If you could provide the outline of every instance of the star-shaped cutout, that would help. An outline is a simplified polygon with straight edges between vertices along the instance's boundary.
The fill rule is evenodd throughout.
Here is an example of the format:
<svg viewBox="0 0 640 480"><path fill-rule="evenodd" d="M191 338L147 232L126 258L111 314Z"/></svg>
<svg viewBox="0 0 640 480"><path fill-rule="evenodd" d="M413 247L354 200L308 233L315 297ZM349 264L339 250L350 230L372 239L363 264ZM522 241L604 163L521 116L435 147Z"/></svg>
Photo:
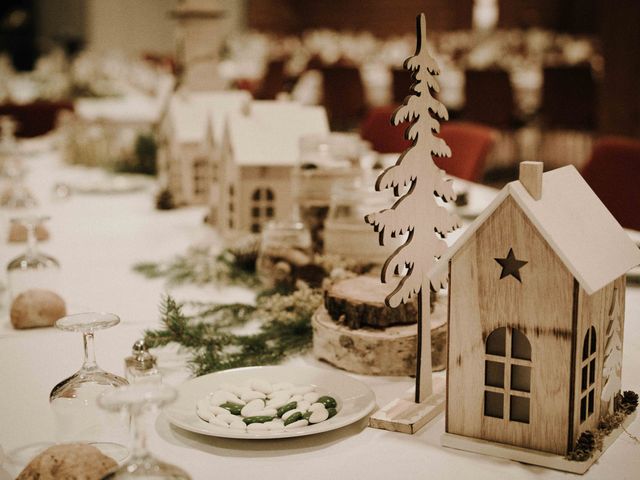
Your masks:
<svg viewBox="0 0 640 480"><path fill-rule="evenodd" d="M512 247L505 258L495 258L502 268L500 279L502 279L510 275L517 279L520 282L522 282L519 271L522 267L528 263L527 261L519 260L515 257Z"/></svg>

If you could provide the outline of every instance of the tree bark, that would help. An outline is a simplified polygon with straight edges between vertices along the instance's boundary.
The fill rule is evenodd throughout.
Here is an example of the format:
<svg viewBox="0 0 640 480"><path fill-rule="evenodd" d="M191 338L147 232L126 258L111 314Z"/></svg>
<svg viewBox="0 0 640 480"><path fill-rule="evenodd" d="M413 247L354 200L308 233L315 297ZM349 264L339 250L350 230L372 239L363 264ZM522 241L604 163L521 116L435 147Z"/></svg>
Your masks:
<svg viewBox="0 0 640 480"><path fill-rule="evenodd" d="M354 329L365 327L371 327L384 328L396 325L405 325L417 323L417 305L413 302L401 305L397 308L390 308L385 303L385 299L396 286L392 284L382 284L376 277L360 276L334 283L325 291L325 307L332 319Z"/></svg>

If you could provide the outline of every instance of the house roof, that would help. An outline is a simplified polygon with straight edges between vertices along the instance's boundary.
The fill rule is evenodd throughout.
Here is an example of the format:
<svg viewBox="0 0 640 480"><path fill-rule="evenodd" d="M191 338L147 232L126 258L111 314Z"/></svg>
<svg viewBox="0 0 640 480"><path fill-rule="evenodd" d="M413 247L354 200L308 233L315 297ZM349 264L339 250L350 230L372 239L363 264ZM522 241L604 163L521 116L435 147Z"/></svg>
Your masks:
<svg viewBox="0 0 640 480"><path fill-rule="evenodd" d="M227 134L236 164L247 166L292 166L297 163L299 155L299 137L310 134L328 134L329 128L326 113L324 107L312 106L303 106L295 103L275 102L252 102L249 113L234 112L227 116Z"/></svg>
<svg viewBox="0 0 640 480"><path fill-rule="evenodd" d="M640 250L624 231L620 225L573 166L567 166L542 174L542 197L535 201L519 181L508 183L494 200L435 265L431 272L432 279L443 275L449 261L485 221L508 196L512 197L588 295L592 294L640 263Z"/></svg>
<svg viewBox="0 0 640 480"><path fill-rule="evenodd" d="M219 92L191 92L174 95L169 106L169 117L172 124L178 141L182 143L196 143L205 141L207 128L212 128L214 141L221 141L224 133L224 123L229 112L241 110L252 99L247 91L221 91Z"/></svg>

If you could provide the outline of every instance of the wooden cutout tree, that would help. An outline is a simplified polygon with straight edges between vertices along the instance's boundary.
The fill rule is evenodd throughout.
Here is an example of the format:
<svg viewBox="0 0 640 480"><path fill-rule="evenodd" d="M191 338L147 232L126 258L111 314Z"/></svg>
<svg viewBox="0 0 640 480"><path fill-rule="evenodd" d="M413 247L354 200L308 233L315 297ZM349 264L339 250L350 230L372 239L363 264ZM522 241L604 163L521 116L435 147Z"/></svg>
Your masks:
<svg viewBox="0 0 640 480"><path fill-rule="evenodd" d="M396 307L418 295L419 311L418 334L418 353L415 402L421 402L432 394L431 367L430 313L429 293L430 287L437 291L446 284L446 278L430 279L428 274L435 262L448 248L444 236L459 226L458 218L452 214L437 200L449 201L456 200L451 180L445 178L445 172L435 165L432 155L450 156L451 152L445 141L435 135L440 131L439 119L448 120L448 114L444 105L432 96L432 91L439 92L439 86L435 77L440 73L437 65L426 49L426 25L425 14L420 14L417 20L417 46L415 55L405 61L404 68L411 71L414 81L412 93L393 114L391 123L411 122L404 135L413 143L399 158L396 164L382 172L376 182L376 191L392 188L397 199L391 208L367 215L365 219L378 232L381 246L399 236L406 236L406 240L385 262L381 276L382 282L387 283L395 274L403 276L397 287L386 299L387 306Z"/></svg>
<svg viewBox="0 0 640 480"><path fill-rule="evenodd" d="M603 380L604 384L601 396L601 401L609 403L609 412L613 413L614 409L615 399L621 389L621 372L622 350L621 330L617 288L614 288L612 301L608 317L607 337L605 345L603 372Z"/></svg>

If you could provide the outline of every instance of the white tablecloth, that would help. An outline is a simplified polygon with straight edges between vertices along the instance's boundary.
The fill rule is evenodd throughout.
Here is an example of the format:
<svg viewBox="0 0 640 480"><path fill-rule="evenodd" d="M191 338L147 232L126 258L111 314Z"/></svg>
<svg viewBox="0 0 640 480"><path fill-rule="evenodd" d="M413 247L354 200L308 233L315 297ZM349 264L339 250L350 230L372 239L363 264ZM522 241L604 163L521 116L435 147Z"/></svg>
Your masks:
<svg viewBox="0 0 640 480"><path fill-rule="evenodd" d="M49 227L53 238L41 248L61 261L66 295L71 311L92 310L112 311L122 317L122 325L96 334L98 363L106 370L122 374L124 358L144 329L157 325L159 299L165 288L163 280L148 280L131 271L132 264L142 260L161 260L182 252L195 242L217 241L215 233L202 223L204 208L194 208L164 212L154 211L151 186L147 191L117 195L75 195L67 201L52 202L50 196L53 183L74 178L74 170L57 165L55 155L49 153L31 157L29 182L52 217ZM201 436L175 428L159 417L150 436L150 448L158 456L187 470L194 479L228 478L247 479L305 478L310 479L368 479L423 478L460 479L533 478L548 479L565 478L568 474L440 447L439 439L445 427L442 415L413 436L368 428L365 421L339 430L302 438L266 441L243 441ZM48 329L16 331L9 328L6 307L0 313L0 445L5 452L39 441L54 440L53 421L48 402L51 386L80 368L81 356L81 335ZM638 479L640 474L640 444L625 433L590 470L584 478ZM628 287L624 349L623 388L640 391L640 287ZM372 388L380 407L404 392L413 384L410 378L357 377ZM239 288L226 289L185 287L172 292L179 298L198 298L214 300L251 300L251 294ZM0 261L4 265L23 248L1 244ZM331 368L309 356L291 359L289 363ZM166 380L176 383L185 378L184 371L174 371ZM635 422L628 430L630 435L640 436L640 422Z"/></svg>

